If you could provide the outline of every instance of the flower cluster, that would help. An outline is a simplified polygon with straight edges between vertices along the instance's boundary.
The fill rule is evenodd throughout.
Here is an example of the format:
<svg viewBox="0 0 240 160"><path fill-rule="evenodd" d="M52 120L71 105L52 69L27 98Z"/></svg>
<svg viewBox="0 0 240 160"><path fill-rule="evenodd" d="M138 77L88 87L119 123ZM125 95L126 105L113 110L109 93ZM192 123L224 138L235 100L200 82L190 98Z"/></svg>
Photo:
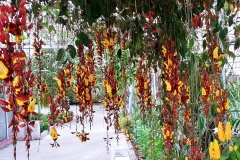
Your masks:
<svg viewBox="0 0 240 160"><path fill-rule="evenodd" d="M220 147L217 140L215 138L214 142L210 142L209 152L210 158L212 160L219 160L221 155L220 148Z"/></svg>
<svg viewBox="0 0 240 160"><path fill-rule="evenodd" d="M114 50L114 47L116 43L117 37L118 34L115 33L113 29L107 29L103 32L104 40L102 42L104 49L108 50L106 51L110 53L111 52Z"/></svg>
<svg viewBox="0 0 240 160"><path fill-rule="evenodd" d="M87 142L85 141L90 140L88 136L89 134L90 133L86 133L83 129L82 131L77 133L77 136L81 142Z"/></svg>
<svg viewBox="0 0 240 160"><path fill-rule="evenodd" d="M232 133L231 126L230 122L227 122L225 126L225 130L224 131L222 122L219 122L218 125L218 137L220 141L224 142L226 139L226 141L231 140L232 136Z"/></svg>
<svg viewBox="0 0 240 160"><path fill-rule="evenodd" d="M51 127L50 131L50 135L54 141L55 142L49 144L53 147L57 147L56 148L61 146L57 143L58 136L60 136L57 132L56 128L55 127Z"/></svg>
<svg viewBox="0 0 240 160"><path fill-rule="evenodd" d="M170 44L166 43L162 48L163 55L165 59L164 65L165 65L164 75L164 79L163 79L165 86L165 95L164 100L163 98L164 103L162 106L162 111L161 113L163 118L164 124L169 131L170 133L177 128L176 121L177 123L178 116L179 100L178 88L181 84L179 80L178 71L179 63L177 57L176 59L177 53L175 49L175 43L171 40ZM166 154L169 155L173 144L173 140L169 138L164 137L165 141L164 145Z"/></svg>
<svg viewBox="0 0 240 160"><path fill-rule="evenodd" d="M174 134L172 126L166 123L164 123L163 126L162 131L163 137L165 141L164 140L165 152L169 155L170 153L170 149L172 148L173 144L173 134Z"/></svg>
<svg viewBox="0 0 240 160"><path fill-rule="evenodd" d="M150 112L151 112L152 104L151 90L150 83L150 78L148 78L144 62L145 61L145 57L142 57L139 61L139 68L137 68L137 75L136 77L137 83L135 87L136 96L138 100L137 104L139 105L140 112L144 120L145 118L147 113Z"/></svg>
<svg viewBox="0 0 240 160"><path fill-rule="evenodd" d="M79 44L78 49L79 64L76 67L76 82L74 85L74 91L76 94L76 98L78 102L79 100L79 110L81 113L80 117L79 115L79 120L81 124L83 127L83 132L84 130L84 118L85 120L88 116L89 117L90 127L91 127L93 116L93 112L94 114L93 108L92 91L95 84L96 84L97 78L95 78L95 73L93 55L93 44L91 40L88 47L88 51L85 55L84 53L84 48L83 44Z"/></svg>
<svg viewBox="0 0 240 160"><path fill-rule="evenodd" d="M6 112L13 112L13 118L9 123L8 127L12 127L14 152L14 157L16 160L16 154L17 134L19 131L19 127L26 127L27 132L24 138L29 158L29 152L31 136L32 131L31 126L33 127L35 123L32 121L30 119L31 114L36 115L35 110L35 104L36 100L33 96L32 90L31 89L34 85L34 76L31 71L30 66L31 61L26 62L26 54L23 49L23 41L22 37L25 32L33 27L33 23L27 26L26 21L27 15L25 5L26 1L22 0L18 6L12 6L2 3L0 7L0 43L3 44L0 50L0 79L4 81L3 85L6 87L5 95L9 95L6 101L1 100L1 105L8 106L1 108ZM18 126L19 122L20 118L24 123ZM14 38L15 42L12 42L10 37Z"/></svg>

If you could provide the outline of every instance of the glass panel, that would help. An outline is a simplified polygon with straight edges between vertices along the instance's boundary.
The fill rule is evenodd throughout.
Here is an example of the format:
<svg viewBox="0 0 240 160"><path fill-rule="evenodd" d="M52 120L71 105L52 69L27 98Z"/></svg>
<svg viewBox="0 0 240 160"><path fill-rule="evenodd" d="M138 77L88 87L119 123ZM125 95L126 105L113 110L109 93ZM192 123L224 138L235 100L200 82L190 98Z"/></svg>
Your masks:
<svg viewBox="0 0 240 160"><path fill-rule="evenodd" d="M0 142L1 142L6 139L7 139L7 135L6 130L7 127L6 122L6 116L5 112L1 109L0 110Z"/></svg>

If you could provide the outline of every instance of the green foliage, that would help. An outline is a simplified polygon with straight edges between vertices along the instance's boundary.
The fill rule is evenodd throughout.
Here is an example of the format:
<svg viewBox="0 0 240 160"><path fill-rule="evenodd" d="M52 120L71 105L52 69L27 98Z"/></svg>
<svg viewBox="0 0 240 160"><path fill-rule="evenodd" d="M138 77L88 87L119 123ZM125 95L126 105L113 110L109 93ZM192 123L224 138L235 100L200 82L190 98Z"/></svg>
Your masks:
<svg viewBox="0 0 240 160"><path fill-rule="evenodd" d="M151 128L152 127L147 127L147 126L143 124L141 120L137 120L133 131L133 140L136 144L137 146L140 150L142 156L148 160L158 160L162 158L163 157L164 149L164 144L163 146L164 141L162 136L161 133L157 132L158 131ZM153 134L154 133L156 134Z"/></svg>
<svg viewBox="0 0 240 160"><path fill-rule="evenodd" d="M64 54L64 49L62 48L61 47L58 51L56 60L59 61L63 58Z"/></svg>
<svg viewBox="0 0 240 160"><path fill-rule="evenodd" d="M80 32L77 36L80 41L81 42L87 47L89 44L89 39L87 34L83 32Z"/></svg>
<svg viewBox="0 0 240 160"><path fill-rule="evenodd" d="M38 114L38 116L32 116L31 119L33 120L37 120L42 119L42 122L40 122L40 131L41 133L46 130L50 130L49 129L48 119L47 116L42 114Z"/></svg>

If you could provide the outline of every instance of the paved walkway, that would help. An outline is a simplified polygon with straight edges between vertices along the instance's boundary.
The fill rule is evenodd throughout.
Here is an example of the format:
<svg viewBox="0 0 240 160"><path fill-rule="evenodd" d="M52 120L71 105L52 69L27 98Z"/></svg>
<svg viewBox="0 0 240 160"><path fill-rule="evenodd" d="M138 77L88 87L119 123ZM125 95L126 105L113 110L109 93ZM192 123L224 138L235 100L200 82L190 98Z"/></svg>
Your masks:
<svg viewBox="0 0 240 160"><path fill-rule="evenodd" d="M61 147L57 148L52 148L49 143L53 142L49 134L44 137L40 142L40 146L38 140L34 141L31 141L30 156L30 160L112 160L119 159L130 160L128 153L128 145L123 134L120 134L119 144L117 144L116 137L114 133L113 129L110 130L109 135L114 138L110 141L111 145L110 148L109 153L107 153L106 146L106 141L103 140L104 137L106 137L106 125L104 122L103 117L104 113L101 105L94 105L95 112L94 117L93 126L91 130L89 128L89 124L86 125L86 132L90 133L89 138L91 139L88 141L83 143L79 141L79 139L75 135L70 133L75 131L76 122L75 119L71 122L66 124L63 128L59 127L57 130L60 135L58 141ZM27 160L27 154L25 144L26 143L22 141L18 141L17 148L17 160ZM14 146L10 145L0 151L0 160L13 160L13 147ZM73 110L75 114L76 107L71 105L71 110ZM47 112L47 110L43 108L42 112ZM115 158L115 154L119 155L119 157Z"/></svg>

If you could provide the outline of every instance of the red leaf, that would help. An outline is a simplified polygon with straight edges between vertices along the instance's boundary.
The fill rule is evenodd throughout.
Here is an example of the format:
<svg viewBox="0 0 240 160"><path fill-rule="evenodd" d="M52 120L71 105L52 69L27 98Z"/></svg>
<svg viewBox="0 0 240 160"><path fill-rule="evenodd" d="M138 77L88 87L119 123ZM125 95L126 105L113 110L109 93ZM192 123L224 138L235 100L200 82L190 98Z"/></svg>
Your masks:
<svg viewBox="0 0 240 160"><path fill-rule="evenodd" d="M25 101L29 100L29 97L26 96L21 94L22 95L19 95L18 94L17 99L21 101Z"/></svg>
<svg viewBox="0 0 240 160"><path fill-rule="evenodd" d="M26 126L26 125L27 124L23 123L18 126L21 128L22 128Z"/></svg>
<svg viewBox="0 0 240 160"><path fill-rule="evenodd" d="M26 78L27 80L30 76L32 71L31 70L30 68L26 74Z"/></svg>
<svg viewBox="0 0 240 160"><path fill-rule="evenodd" d="M33 128L35 124L35 121L32 121L28 124L31 125Z"/></svg>
<svg viewBox="0 0 240 160"><path fill-rule="evenodd" d="M29 30L33 28L33 23L32 23L27 27Z"/></svg>
<svg viewBox="0 0 240 160"><path fill-rule="evenodd" d="M26 4L26 0L22 0L20 4L20 7L22 7Z"/></svg>
<svg viewBox="0 0 240 160"><path fill-rule="evenodd" d="M7 104L8 106L8 102L4 101L5 100L0 100L0 105L6 106Z"/></svg>
<svg viewBox="0 0 240 160"><path fill-rule="evenodd" d="M8 87L5 92L5 94L8 94L10 92L10 88Z"/></svg>
<svg viewBox="0 0 240 160"><path fill-rule="evenodd" d="M8 13L13 14L14 14L14 6L8 6L7 11L8 9Z"/></svg>
<svg viewBox="0 0 240 160"><path fill-rule="evenodd" d="M19 9L19 16L21 17L26 15L26 9L23 7Z"/></svg>
<svg viewBox="0 0 240 160"><path fill-rule="evenodd" d="M1 107L4 112L9 112L10 110L9 109L5 107Z"/></svg>
<svg viewBox="0 0 240 160"><path fill-rule="evenodd" d="M22 25L26 24L26 13L22 18L21 23Z"/></svg>
<svg viewBox="0 0 240 160"><path fill-rule="evenodd" d="M35 112L32 112L32 115L37 116L39 115Z"/></svg>
<svg viewBox="0 0 240 160"><path fill-rule="evenodd" d="M4 57L4 60L7 61L8 61L10 57L8 51L7 53L7 49L5 48L3 49L2 49Z"/></svg>
<svg viewBox="0 0 240 160"><path fill-rule="evenodd" d="M8 125L8 129L9 128L13 125L12 120L11 120Z"/></svg>
<svg viewBox="0 0 240 160"><path fill-rule="evenodd" d="M25 119L26 117L24 115L20 114L18 114L21 119Z"/></svg>

